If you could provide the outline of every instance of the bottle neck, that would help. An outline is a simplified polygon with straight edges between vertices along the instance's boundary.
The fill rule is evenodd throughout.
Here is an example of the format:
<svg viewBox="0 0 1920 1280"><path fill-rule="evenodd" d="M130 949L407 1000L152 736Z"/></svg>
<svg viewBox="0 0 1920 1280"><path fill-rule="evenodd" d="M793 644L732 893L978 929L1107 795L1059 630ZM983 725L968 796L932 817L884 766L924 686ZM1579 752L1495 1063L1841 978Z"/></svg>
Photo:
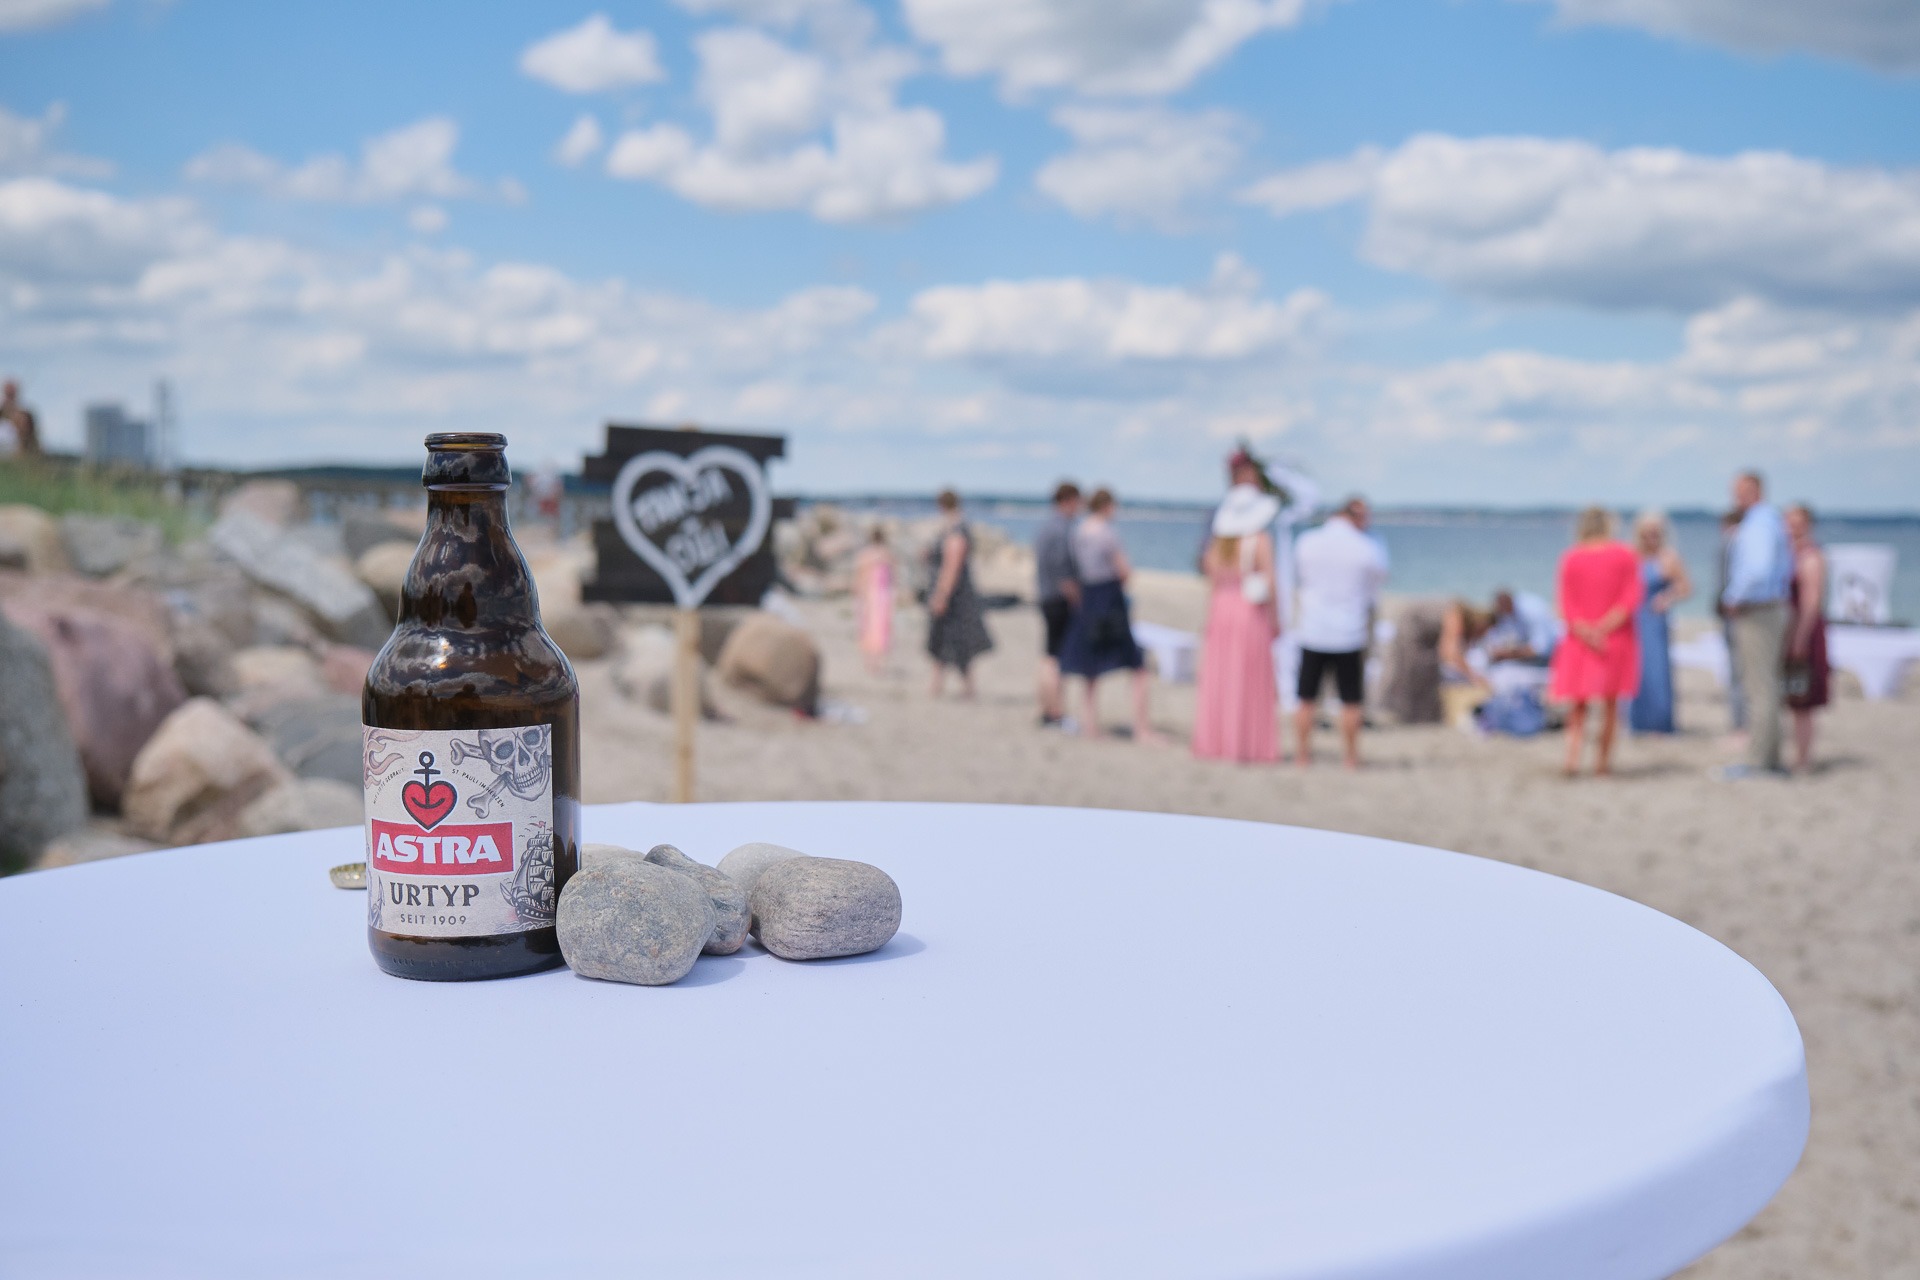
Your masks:
<svg viewBox="0 0 1920 1280"><path fill-rule="evenodd" d="M401 592L399 621L438 627L505 628L537 625L538 601L531 575L509 527L505 485L447 485L430 487L426 529Z"/></svg>

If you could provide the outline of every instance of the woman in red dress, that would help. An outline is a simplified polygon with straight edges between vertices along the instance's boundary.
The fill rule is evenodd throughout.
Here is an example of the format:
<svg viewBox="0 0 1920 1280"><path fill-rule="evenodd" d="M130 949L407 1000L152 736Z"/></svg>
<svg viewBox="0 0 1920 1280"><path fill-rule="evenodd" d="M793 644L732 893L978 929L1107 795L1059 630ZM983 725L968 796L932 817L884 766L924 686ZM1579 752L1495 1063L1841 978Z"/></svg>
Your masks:
<svg viewBox="0 0 1920 1280"><path fill-rule="evenodd" d="M1640 567L1634 550L1613 538L1613 517L1604 508L1592 507L1581 513L1576 528L1576 545L1565 553L1559 566L1558 589L1560 609L1568 634L1553 656L1550 697L1568 703L1566 776L1573 777L1579 771L1590 701L1602 704L1595 774L1609 775L1620 700L1631 698L1638 690L1640 666L1638 639L1632 622L1642 591Z"/></svg>

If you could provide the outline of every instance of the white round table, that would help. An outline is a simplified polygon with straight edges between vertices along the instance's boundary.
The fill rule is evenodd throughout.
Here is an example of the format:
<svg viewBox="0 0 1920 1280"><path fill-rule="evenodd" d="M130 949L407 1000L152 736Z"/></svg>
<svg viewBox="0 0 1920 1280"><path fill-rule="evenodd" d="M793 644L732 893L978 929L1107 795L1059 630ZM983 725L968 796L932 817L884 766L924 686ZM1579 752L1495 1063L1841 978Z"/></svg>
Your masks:
<svg viewBox="0 0 1920 1280"><path fill-rule="evenodd" d="M1665 1277L1737 1230L1767 1202L1798 1161L1809 1122L1802 1044L1790 1011L1760 973L1712 939L1632 901L1514 866L1379 840L1208 818L1013 807L855 804L631 805L588 809L586 838L643 846L670 840L706 862L751 839L876 862L903 888L902 934L867 958L793 965L756 950L702 961L680 985L647 989L552 973L491 983L420 984L381 975L363 942L364 895L330 888L325 868L361 855L358 830L319 832L156 853L0 881L0 1260L17 1277L908 1277L1295 1277L1562 1280Z"/></svg>

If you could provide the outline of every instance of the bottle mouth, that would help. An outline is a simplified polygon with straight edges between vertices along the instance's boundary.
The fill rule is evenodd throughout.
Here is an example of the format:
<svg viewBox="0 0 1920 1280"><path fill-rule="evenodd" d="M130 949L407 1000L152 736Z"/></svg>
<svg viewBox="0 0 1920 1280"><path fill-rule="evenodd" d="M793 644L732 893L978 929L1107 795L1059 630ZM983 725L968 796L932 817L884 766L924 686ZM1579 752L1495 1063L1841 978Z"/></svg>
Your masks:
<svg viewBox="0 0 1920 1280"><path fill-rule="evenodd" d="M464 488L503 489L511 484L511 473L504 455L506 436L496 433L430 433L425 442L428 454L422 477L423 486L431 488Z"/></svg>

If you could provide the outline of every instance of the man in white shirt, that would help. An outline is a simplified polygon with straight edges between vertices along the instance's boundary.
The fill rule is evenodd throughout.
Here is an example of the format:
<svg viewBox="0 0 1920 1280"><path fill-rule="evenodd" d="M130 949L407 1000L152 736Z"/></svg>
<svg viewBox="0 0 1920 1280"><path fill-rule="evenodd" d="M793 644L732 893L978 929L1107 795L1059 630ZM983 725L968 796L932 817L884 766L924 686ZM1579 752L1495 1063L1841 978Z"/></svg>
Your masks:
<svg viewBox="0 0 1920 1280"><path fill-rule="evenodd" d="M1340 721L1344 762L1347 768L1358 768L1358 744L1364 701L1364 663L1378 593L1389 572L1386 549L1366 532L1371 514L1364 499L1356 496L1319 527L1299 536L1293 557L1298 603L1296 632L1301 648L1296 719L1296 763L1303 767L1311 762L1311 738L1319 695L1326 673L1332 672L1342 705Z"/></svg>

